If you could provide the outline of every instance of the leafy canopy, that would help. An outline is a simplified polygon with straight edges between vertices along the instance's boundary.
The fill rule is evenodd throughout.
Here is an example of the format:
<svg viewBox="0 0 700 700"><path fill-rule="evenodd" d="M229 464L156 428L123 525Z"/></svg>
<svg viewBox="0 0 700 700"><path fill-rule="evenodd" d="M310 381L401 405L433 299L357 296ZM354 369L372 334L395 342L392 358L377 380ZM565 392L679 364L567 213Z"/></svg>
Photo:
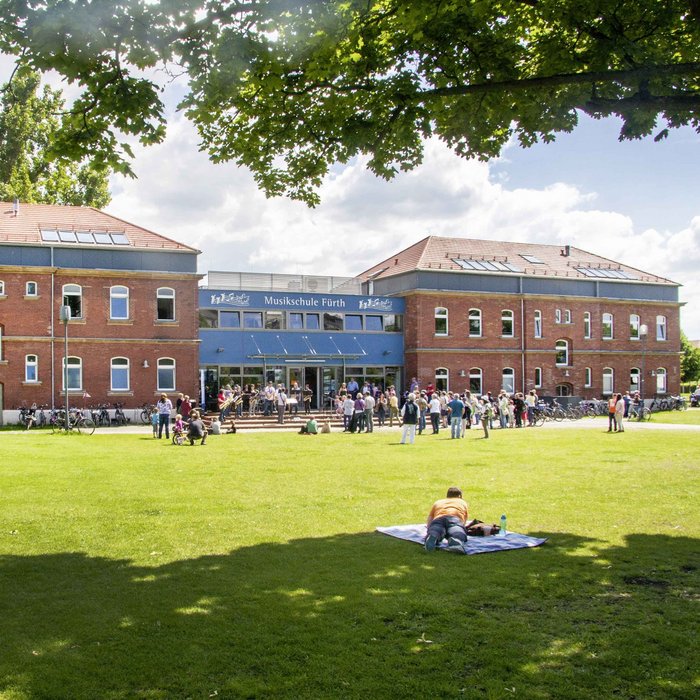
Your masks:
<svg viewBox="0 0 700 700"><path fill-rule="evenodd" d="M96 167L89 161L77 162L56 156L52 148L52 141L62 126L58 114L64 108L61 93L45 86L40 93L40 76L24 66L16 72L10 85L6 86L0 95L0 201L10 201L17 197L20 201L105 207L110 201L108 185L109 169Z"/></svg>
<svg viewBox="0 0 700 700"><path fill-rule="evenodd" d="M129 136L149 145L164 139L165 119L160 94L169 71L146 71L157 66L175 66L187 76L189 89L181 105L200 132L201 146L215 162L234 161L249 168L267 195L286 195L315 205L318 187L331 165L366 153L370 171L387 179L422 162L424 139L435 134L462 157L487 159L496 155L513 135L525 147L575 129L579 110L597 118L616 114L622 121L620 139L663 138L670 129L688 125L700 132L700 0L397 0L42 0L0 0L0 48L40 71L53 70L83 88L54 146L61 153L80 159L87 154L121 172L131 173Z"/></svg>

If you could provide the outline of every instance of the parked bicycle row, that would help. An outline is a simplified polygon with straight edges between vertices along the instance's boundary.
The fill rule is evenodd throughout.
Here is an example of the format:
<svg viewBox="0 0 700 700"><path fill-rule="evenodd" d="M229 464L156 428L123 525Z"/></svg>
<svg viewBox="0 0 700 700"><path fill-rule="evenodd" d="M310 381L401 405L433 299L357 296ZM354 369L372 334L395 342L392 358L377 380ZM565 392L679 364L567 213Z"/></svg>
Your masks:
<svg viewBox="0 0 700 700"><path fill-rule="evenodd" d="M116 403L111 406L104 404L87 407L71 407L69 411L71 418L71 423L92 426L92 433L96 425L101 427L126 425L131 421L126 416L123 410L123 404ZM54 428L59 424L65 427L65 409L61 407L51 409L48 405L41 405L33 404L28 407L24 406L17 408L18 414L18 424L26 429L50 427Z"/></svg>

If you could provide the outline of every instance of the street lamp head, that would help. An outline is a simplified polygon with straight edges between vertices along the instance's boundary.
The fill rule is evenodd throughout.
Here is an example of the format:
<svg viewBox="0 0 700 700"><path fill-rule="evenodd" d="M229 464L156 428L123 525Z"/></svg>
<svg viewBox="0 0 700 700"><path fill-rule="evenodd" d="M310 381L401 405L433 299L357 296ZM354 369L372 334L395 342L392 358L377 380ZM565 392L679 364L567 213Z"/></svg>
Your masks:
<svg viewBox="0 0 700 700"><path fill-rule="evenodd" d="M648 333L648 327L646 324L642 324L639 328L639 333L641 337L646 337Z"/></svg>

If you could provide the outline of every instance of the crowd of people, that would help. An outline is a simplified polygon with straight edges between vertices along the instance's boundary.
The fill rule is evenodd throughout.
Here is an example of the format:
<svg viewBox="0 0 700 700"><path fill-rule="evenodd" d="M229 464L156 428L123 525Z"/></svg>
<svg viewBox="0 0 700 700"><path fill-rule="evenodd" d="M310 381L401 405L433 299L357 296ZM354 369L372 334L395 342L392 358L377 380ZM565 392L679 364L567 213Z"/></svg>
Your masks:
<svg viewBox="0 0 700 700"><path fill-rule="evenodd" d="M295 380L288 389L283 385L268 381L264 387L259 387L255 384L247 384L243 386L226 384L221 386L217 395L217 404L219 412L219 420L223 423L233 412L238 418L245 414L253 415L262 409L263 416L277 415L279 423L284 423L285 416L297 416L301 407L305 415L310 414L313 397L313 391L307 383L303 389Z"/></svg>

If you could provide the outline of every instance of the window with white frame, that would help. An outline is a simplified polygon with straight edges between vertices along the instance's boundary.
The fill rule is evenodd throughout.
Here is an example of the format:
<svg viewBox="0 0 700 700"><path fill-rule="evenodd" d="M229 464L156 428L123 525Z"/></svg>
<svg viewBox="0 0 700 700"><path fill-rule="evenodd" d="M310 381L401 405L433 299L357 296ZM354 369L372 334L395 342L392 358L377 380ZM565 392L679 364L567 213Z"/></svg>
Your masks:
<svg viewBox="0 0 700 700"><path fill-rule="evenodd" d="M447 391L449 386L449 373L448 369L444 368L437 368L435 371L435 386L436 390L441 391Z"/></svg>
<svg viewBox="0 0 700 700"><path fill-rule="evenodd" d="M129 288L121 285L115 285L110 288L110 320L127 320L129 317Z"/></svg>
<svg viewBox="0 0 700 700"><path fill-rule="evenodd" d="M5 296L5 286L4 281L0 280L0 296Z"/></svg>
<svg viewBox="0 0 700 700"><path fill-rule="evenodd" d="M562 316L561 311L560 309L556 309L555 312L555 322L556 324L560 324L562 320Z"/></svg>
<svg viewBox="0 0 700 700"><path fill-rule="evenodd" d="M470 309L469 312L468 323L469 321L469 337L481 337L482 333L482 313L480 309Z"/></svg>
<svg viewBox="0 0 700 700"><path fill-rule="evenodd" d="M448 309L444 307L436 307L434 311L434 318L435 336L448 336Z"/></svg>
<svg viewBox="0 0 700 700"><path fill-rule="evenodd" d="M157 391L174 391L176 386L176 364L174 359L170 358L159 358L157 362Z"/></svg>
<svg viewBox="0 0 700 700"><path fill-rule="evenodd" d="M569 342L564 339L558 339L555 344L555 364L558 366L569 366Z"/></svg>
<svg viewBox="0 0 700 700"><path fill-rule="evenodd" d="M25 377L24 381L28 383L34 383L38 382L38 357L34 354L25 355Z"/></svg>
<svg viewBox="0 0 700 700"><path fill-rule="evenodd" d="M171 288L163 287L157 289L157 320L162 321L175 321L175 290Z"/></svg>
<svg viewBox="0 0 700 700"><path fill-rule="evenodd" d="M25 287L25 296L32 297L38 296L38 287L37 282L33 281L27 281Z"/></svg>
<svg viewBox="0 0 700 700"><path fill-rule="evenodd" d="M630 324L630 340L640 340L640 316L637 314L630 314L629 322Z"/></svg>
<svg viewBox="0 0 700 700"><path fill-rule="evenodd" d="M82 359L79 357L69 356L66 362L64 357L63 368L63 390L76 391L82 390L83 386L82 367ZM67 381L67 388L66 385L66 379Z"/></svg>
<svg viewBox="0 0 700 700"><path fill-rule="evenodd" d="M537 388L541 388L542 384L542 368L537 366L534 370L534 379L535 387Z"/></svg>
<svg viewBox="0 0 700 700"><path fill-rule="evenodd" d="M667 321L665 316L661 315L657 315L656 320L656 339L659 341L667 341Z"/></svg>
<svg viewBox="0 0 700 700"><path fill-rule="evenodd" d="M571 324L571 310L569 309L565 309L564 312L564 317L563 322L566 324Z"/></svg>
<svg viewBox="0 0 700 700"><path fill-rule="evenodd" d="M661 394L667 393L667 373L665 368L656 368L656 393Z"/></svg>
<svg viewBox="0 0 700 700"><path fill-rule="evenodd" d="M591 326L591 316L590 312L584 312L583 319L583 334L585 339L589 339L592 337Z"/></svg>
<svg viewBox="0 0 700 700"><path fill-rule="evenodd" d="M542 338L542 312L539 310L534 310L534 338Z"/></svg>
<svg viewBox="0 0 700 700"><path fill-rule="evenodd" d="M502 329L501 337L514 337L514 314L512 310L503 310L501 319Z"/></svg>
<svg viewBox="0 0 700 700"><path fill-rule="evenodd" d="M515 373L513 368L504 368L502 371L502 389L510 394L514 393L515 389Z"/></svg>
<svg viewBox="0 0 700 700"><path fill-rule="evenodd" d="M71 312L71 319L80 319L83 317L82 302L82 290L81 286L74 284L67 284L63 286L63 305L69 307Z"/></svg>
<svg viewBox="0 0 700 700"><path fill-rule="evenodd" d="M128 358L120 357L111 358L110 376L111 380L111 391L129 391L130 387L130 364Z"/></svg>
<svg viewBox="0 0 700 700"><path fill-rule="evenodd" d="M592 387L592 371L590 367L585 367L584 370L584 386L588 388Z"/></svg>
<svg viewBox="0 0 700 700"><path fill-rule="evenodd" d="M613 315L609 313L602 313L602 323L601 334L603 339L613 339L614 335Z"/></svg>
<svg viewBox="0 0 700 700"><path fill-rule="evenodd" d="M479 396L482 394L483 378L483 374L481 368L471 368L469 372L469 391L473 394Z"/></svg>
<svg viewBox="0 0 700 700"><path fill-rule="evenodd" d="M639 368L633 367L630 370L629 392L632 393L642 390L640 388L640 372Z"/></svg>
<svg viewBox="0 0 700 700"><path fill-rule="evenodd" d="M612 368L604 368L602 374L602 391L604 395L610 395L613 393L614 381L614 374Z"/></svg>

